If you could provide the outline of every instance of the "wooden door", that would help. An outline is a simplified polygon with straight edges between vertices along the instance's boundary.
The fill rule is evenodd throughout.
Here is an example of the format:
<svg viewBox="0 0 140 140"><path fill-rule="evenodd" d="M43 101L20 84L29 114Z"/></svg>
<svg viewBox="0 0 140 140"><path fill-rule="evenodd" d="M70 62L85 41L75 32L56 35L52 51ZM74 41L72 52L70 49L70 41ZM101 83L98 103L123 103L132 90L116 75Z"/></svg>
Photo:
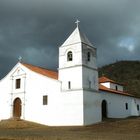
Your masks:
<svg viewBox="0 0 140 140"><path fill-rule="evenodd" d="M18 118L22 117L21 116L21 111L22 105L21 107L21 102L20 98L16 98L14 101L13 112L13 117Z"/></svg>

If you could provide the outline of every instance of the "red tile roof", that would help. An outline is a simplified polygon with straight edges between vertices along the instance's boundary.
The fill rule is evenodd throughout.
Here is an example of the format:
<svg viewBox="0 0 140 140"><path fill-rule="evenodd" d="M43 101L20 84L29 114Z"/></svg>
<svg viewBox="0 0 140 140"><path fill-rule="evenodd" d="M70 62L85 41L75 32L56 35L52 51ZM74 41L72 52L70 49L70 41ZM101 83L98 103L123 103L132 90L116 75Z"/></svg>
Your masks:
<svg viewBox="0 0 140 140"><path fill-rule="evenodd" d="M134 95L121 91L119 91L112 89L106 87L100 84L99 85L99 90L106 91L112 93L123 95L128 96L134 97Z"/></svg>
<svg viewBox="0 0 140 140"><path fill-rule="evenodd" d="M99 83L110 82L116 82L104 76L99 78Z"/></svg>
<svg viewBox="0 0 140 140"><path fill-rule="evenodd" d="M58 79L58 73L54 71L43 68L29 64L24 63L20 63L29 69L35 72L43 75L54 79Z"/></svg>
<svg viewBox="0 0 140 140"><path fill-rule="evenodd" d="M121 85L125 85L121 83L119 83L117 82L108 78L104 76L99 78L99 83L104 83L108 82Z"/></svg>

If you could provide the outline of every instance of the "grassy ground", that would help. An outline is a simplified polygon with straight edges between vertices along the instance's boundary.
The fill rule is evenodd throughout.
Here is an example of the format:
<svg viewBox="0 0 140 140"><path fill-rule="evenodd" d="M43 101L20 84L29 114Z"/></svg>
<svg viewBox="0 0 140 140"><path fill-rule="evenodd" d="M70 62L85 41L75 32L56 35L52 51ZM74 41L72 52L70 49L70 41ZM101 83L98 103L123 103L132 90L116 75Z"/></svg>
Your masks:
<svg viewBox="0 0 140 140"><path fill-rule="evenodd" d="M104 122L90 126L82 127L51 127L40 125L38 124L25 121L17 120L18 121L13 120L9 120L3 121L0 122L0 140L140 140L140 117L135 118L133 117L134 118L122 119L109 119L104 121Z"/></svg>

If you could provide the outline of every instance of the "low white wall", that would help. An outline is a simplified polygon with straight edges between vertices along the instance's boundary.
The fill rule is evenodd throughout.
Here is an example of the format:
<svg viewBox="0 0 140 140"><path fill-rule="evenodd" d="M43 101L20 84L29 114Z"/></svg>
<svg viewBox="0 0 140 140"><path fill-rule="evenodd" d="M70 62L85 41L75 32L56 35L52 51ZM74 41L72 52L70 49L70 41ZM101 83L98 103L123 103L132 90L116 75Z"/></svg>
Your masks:
<svg viewBox="0 0 140 140"><path fill-rule="evenodd" d="M103 101L104 99L107 103L107 117L112 118L124 118L130 116L139 116L140 112L140 111L137 110L136 103L133 102L134 98L129 96L125 96L117 94L105 92L104 91L100 91L101 97L102 100L100 101ZM137 99L137 104L139 104L140 103L140 99ZM128 105L128 109L126 109L126 102Z"/></svg>

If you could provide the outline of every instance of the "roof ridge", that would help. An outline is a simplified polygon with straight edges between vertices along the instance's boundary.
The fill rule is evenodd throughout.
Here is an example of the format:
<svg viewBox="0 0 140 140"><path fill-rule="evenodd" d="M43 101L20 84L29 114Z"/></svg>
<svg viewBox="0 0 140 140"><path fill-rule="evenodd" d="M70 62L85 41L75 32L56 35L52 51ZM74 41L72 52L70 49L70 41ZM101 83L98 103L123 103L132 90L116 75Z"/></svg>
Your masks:
<svg viewBox="0 0 140 140"><path fill-rule="evenodd" d="M81 31L79 27L76 27L73 31L64 42L61 46L67 46L73 44L80 43L78 42L84 43L88 45L93 47L92 43L91 43L84 33L82 32Z"/></svg>
<svg viewBox="0 0 140 140"><path fill-rule="evenodd" d="M24 65L25 64L35 67L37 67L45 70L57 72L57 71L50 69L39 66L37 66L32 64L21 62L20 63Z"/></svg>
<svg viewBox="0 0 140 140"><path fill-rule="evenodd" d="M48 77L55 79L58 79L58 72L53 70L51 70L37 66L31 64L20 62L22 65L35 72L45 76Z"/></svg>
<svg viewBox="0 0 140 140"><path fill-rule="evenodd" d="M115 83L121 85L126 85L123 83L121 83L108 78L109 77L103 76L99 78L99 83L103 83L108 82Z"/></svg>
<svg viewBox="0 0 140 140"><path fill-rule="evenodd" d="M114 81L115 83L115 81L105 76L100 77L98 78L102 80L103 78L103 81Z"/></svg>
<svg viewBox="0 0 140 140"><path fill-rule="evenodd" d="M82 32L80 28L78 28L80 38L82 43L84 43L88 45L93 46L93 45L89 40L85 34L85 33ZM84 38L84 42L83 40Z"/></svg>

